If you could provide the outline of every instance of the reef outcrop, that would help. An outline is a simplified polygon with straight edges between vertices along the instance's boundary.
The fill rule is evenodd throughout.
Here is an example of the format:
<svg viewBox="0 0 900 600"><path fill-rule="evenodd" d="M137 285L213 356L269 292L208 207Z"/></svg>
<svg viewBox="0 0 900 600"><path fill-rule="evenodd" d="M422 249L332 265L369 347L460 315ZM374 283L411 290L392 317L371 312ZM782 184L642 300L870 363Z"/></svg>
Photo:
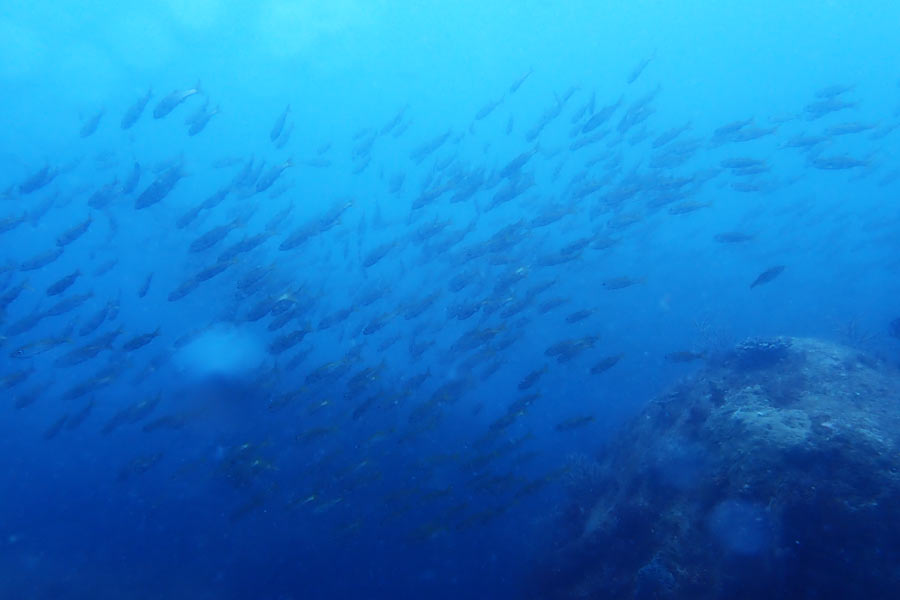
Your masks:
<svg viewBox="0 0 900 600"><path fill-rule="evenodd" d="M610 444L598 461L590 502L581 497L582 510L568 512L567 536L535 569L534 598L734 598L900 598L900 413L900 374L896 367L852 349L821 340L783 337L749 340L709 363L696 375L650 403Z"/></svg>

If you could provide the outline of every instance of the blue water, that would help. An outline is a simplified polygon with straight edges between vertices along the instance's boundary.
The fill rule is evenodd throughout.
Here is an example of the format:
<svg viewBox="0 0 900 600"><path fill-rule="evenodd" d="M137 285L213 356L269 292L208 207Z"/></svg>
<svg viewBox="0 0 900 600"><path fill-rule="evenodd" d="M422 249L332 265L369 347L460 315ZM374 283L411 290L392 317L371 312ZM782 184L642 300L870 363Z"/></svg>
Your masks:
<svg viewBox="0 0 900 600"><path fill-rule="evenodd" d="M512 598L525 596L529 573L555 538L554 523L567 505L571 465L597 453L628 417L703 362L672 360L674 351L710 355L747 336L790 334L834 338L896 361L899 342L889 335L900 292L900 166L897 151L900 99L896 3L702 2L436 2L171 0L157 3L42 3L7 6L0 17L1 145L0 294L10 299L0 314L0 490L0 591L7 598ZM169 296L236 243L268 231L257 247L222 261L224 270L175 301ZM173 190L145 208L135 207L151 183L177 173ZM199 87L162 119L152 116L163 97ZM231 222L226 237L208 249L190 251L199 236ZM152 96L134 125L123 130L121 118L150 89ZM184 215L221 189L226 198L184 225ZM29 260L61 246L61 256L36 270L22 270ZM190 136L188 120L204 108L213 114L201 132ZM81 275L60 295L48 297L47 288L75 271ZM59 301L85 295L83 303L61 314L46 315ZM590 117L615 105L609 120L582 134ZM93 332L79 334L104 306L114 310ZM560 361L546 351L567 340L572 359ZM758 274L784 265L778 277L751 288ZM28 182L46 166L52 180L32 190ZM257 267L266 269L248 292L238 286ZM67 245L59 236L84 222L87 230ZM291 161L267 189L259 177ZM606 372L590 373L601 359L622 355ZM133 192L123 190L137 163L141 178ZM292 249L279 250L295 232L309 237ZM276 347L291 332L299 342L282 352ZM269 324L289 312L291 319L275 332ZM506 202L499 194L512 186L522 192ZM289 105L284 126L273 141L277 121ZM830 98L840 110L819 114ZM737 232L745 241L716 241Z"/></svg>

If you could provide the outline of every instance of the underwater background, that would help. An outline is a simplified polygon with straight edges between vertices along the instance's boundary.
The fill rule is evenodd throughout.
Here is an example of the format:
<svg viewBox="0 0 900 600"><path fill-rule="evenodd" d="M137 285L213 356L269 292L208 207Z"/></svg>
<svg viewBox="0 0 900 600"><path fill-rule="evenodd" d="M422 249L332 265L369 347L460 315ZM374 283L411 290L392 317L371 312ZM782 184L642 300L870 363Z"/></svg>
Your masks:
<svg viewBox="0 0 900 600"><path fill-rule="evenodd" d="M531 597L532 572L559 537L558 525L612 437L652 399L746 337L793 335L839 341L896 364L900 347L900 157L896 148L900 123L900 6L892 2L571 2L292 0L7 3L0 15L0 192L0 593L9 598L501 598Z"/></svg>

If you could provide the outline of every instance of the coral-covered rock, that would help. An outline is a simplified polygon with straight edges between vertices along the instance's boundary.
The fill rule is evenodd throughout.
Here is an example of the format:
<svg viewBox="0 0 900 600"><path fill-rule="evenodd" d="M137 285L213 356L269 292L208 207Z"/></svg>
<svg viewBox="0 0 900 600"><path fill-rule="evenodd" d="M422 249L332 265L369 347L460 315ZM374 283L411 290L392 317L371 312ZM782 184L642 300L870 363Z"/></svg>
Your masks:
<svg viewBox="0 0 900 600"><path fill-rule="evenodd" d="M744 342L675 390L654 400L618 437L599 461L602 482L595 502L584 514L579 534L542 563L534 587L536 598L900 598L900 419L900 374L894 367L846 347L813 339L777 338Z"/></svg>

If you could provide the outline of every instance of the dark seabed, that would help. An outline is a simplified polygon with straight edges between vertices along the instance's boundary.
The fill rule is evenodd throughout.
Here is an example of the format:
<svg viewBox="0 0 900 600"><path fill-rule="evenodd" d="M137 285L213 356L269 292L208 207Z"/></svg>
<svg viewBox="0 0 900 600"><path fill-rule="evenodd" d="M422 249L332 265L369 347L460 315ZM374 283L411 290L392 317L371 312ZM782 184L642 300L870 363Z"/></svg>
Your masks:
<svg viewBox="0 0 900 600"><path fill-rule="evenodd" d="M900 303L900 72L897 3L754 2L461 2L164 0L152 3L16 3L0 16L0 331L0 597L42 600L271 600L389 598L453 599L900 598Z"/></svg>

